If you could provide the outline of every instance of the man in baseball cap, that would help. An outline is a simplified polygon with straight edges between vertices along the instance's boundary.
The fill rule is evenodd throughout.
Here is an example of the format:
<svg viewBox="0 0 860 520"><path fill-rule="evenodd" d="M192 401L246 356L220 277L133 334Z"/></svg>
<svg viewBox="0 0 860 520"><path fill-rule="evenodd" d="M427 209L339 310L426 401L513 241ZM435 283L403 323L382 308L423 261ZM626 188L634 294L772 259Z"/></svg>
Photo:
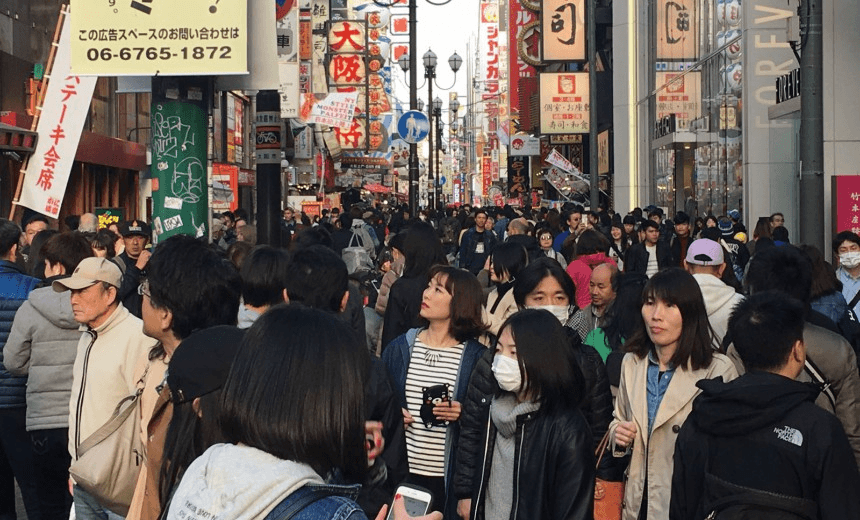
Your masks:
<svg viewBox="0 0 860 520"><path fill-rule="evenodd" d="M721 277L726 267L724 250L721 244L709 239L698 239L691 243L688 249L684 264L686 270L691 273L699 285L702 292L709 321L720 344L728 329L728 322L731 312L737 304L743 301L744 297L722 281Z"/></svg>
<svg viewBox="0 0 860 520"><path fill-rule="evenodd" d="M130 314L117 297L123 277L118 266L106 258L90 257L81 261L70 277L53 281L52 288L58 292L69 291L74 318L85 332L79 341L74 365L69 424L69 451L73 461L77 460L80 446L110 419L118 403L135 392L137 385L133 373L136 365L146 360L150 349L157 342L143 334L141 320ZM75 484L74 490L76 518L106 517L108 509L94 497Z"/></svg>
<svg viewBox="0 0 860 520"><path fill-rule="evenodd" d="M142 301L141 297L137 292L137 288L141 283L151 252L145 249L151 235L151 229L146 222L139 220L131 220L123 223L120 227L120 233L123 238L125 249L123 253L115 257L114 261L120 266L123 274L123 281L119 289L119 297L125 307L138 318L142 317L141 305Z"/></svg>

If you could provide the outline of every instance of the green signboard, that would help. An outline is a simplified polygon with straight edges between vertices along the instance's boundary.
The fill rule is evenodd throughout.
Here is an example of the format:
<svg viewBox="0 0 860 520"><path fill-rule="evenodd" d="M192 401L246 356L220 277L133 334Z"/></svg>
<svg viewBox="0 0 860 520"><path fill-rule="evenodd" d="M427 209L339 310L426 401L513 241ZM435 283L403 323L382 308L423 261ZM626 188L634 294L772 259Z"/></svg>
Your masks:
<svg viewBox="0 0 860 520"><path fill-rule="evenodd" d="M98 229L103 229L115 223L119 224L125 220L124 215L124 208L117 208L97 207L94 212L98 220Z"/></svg>
<svg viewBox="0 0 860 520"><path fill-rule="evenodd" d="M196 105L185 102L160 102L153 104L151 117L152 137L152 185L154 241L157 242L175 234L186 234L197 237L208 234L207 139L207 118L205 112Z"/></svg>

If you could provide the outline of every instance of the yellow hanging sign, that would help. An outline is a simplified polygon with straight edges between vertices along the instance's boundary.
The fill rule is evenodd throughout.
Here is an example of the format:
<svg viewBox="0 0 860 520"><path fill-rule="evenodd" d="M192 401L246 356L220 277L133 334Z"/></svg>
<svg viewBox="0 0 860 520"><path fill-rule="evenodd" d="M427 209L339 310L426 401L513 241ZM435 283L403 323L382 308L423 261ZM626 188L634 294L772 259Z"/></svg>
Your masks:
<svg viewBox="0 0 860 520"><path fill-rule="evenodd" d="M247 74L247 0L184 0L180 2L163 0L72 0L71 7L72 39L72 73L79 75L204 75Z"/></svg>

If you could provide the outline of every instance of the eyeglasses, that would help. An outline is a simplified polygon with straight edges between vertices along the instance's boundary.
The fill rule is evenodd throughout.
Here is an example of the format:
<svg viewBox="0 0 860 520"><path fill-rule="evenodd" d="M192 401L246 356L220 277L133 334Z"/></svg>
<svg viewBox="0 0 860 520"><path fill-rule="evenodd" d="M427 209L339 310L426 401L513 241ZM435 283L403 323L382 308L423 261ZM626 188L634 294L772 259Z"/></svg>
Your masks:
<svg viewBox="0 0 860 520"><path fill-rule="evenodd" d="M151 299L151 293L149 290L149 284L148 279L145 279L138 287L137 292L140 296L144 296L144 295Z"/></svg>

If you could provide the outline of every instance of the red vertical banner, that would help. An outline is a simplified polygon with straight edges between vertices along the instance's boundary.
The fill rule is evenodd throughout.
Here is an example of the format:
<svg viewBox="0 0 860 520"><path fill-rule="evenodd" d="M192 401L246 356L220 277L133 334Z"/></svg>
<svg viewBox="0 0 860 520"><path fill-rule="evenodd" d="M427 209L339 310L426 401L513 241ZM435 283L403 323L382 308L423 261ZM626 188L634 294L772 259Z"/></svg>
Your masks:
<svg viewBox="0 0 860 520"><path fill-rule="evenodd" d="M520 41L526 38L526 26L538 21L538 14L524 8L518 0L512 0L508 2L509 12L508 42L509 64L509 97L510 109L509 113L512 120L518 120L520 116L520 99L526 99L537 91L533 82L521 82L521 78L533 78L537 76L535 67L526 62L520 52ZM522 92L522 88L527 88L530 92Z"/></svg>
<svg viewBox="0 0 860 520"><path fill-rule="evenodd" d="M860 233L860 176L856 175L838 175L833 177L833 210L835 226L834 233L849 230L855 233Z"/></svg>
<svg viewBox="0 0 860 520"><path fill-rule="evenodd" d="M490 156L482 156L482 196L486 197L490 186L492 182L492 161Z"/></svg>

